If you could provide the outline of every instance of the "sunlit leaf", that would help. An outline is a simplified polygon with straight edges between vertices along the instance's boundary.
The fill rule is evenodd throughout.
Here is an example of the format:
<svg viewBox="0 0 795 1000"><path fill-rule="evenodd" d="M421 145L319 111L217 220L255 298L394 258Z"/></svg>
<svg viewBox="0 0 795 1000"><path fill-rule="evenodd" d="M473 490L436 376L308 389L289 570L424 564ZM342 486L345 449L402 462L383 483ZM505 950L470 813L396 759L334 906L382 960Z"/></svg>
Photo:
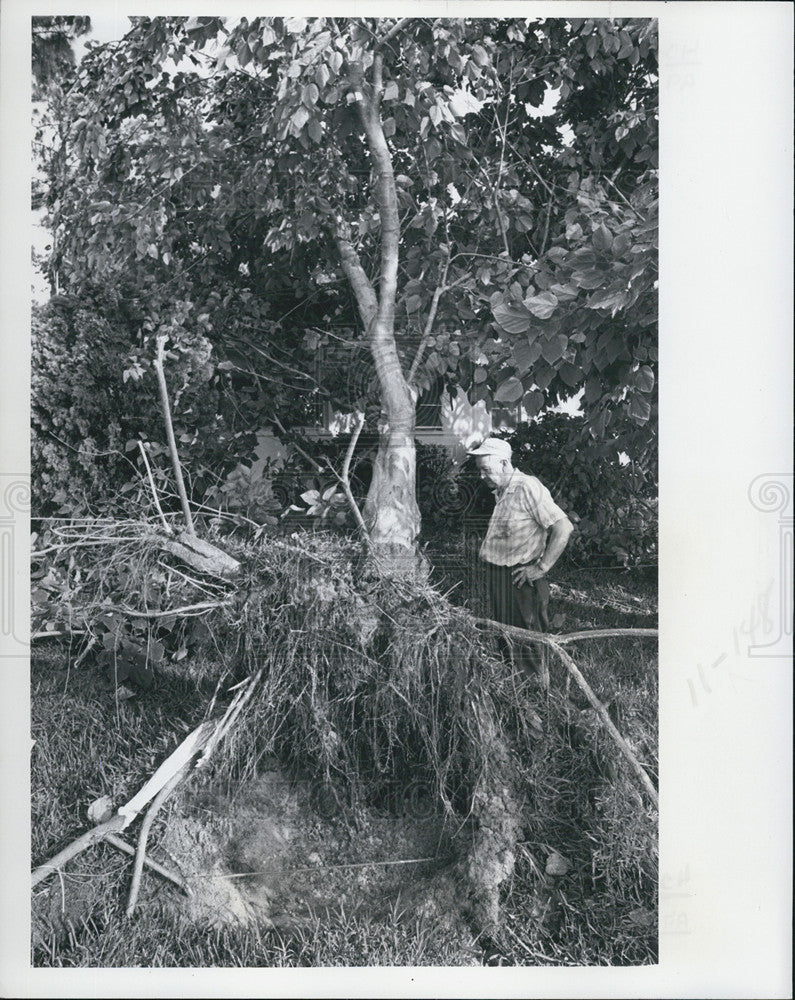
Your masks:
<svg viewBox="0 0 795 1000"><path fill-rule="evenodd" d="M515 334L526 333L530 326L531 320L531 315L523 306L515 305L498 304L491 309L497 323L506 333Z"/></svg>
<svg viewBox="0 0 795 1000"><path fill-rule="evenodd" d="M653 390L655 381L652 369L646 365L642 365L635 374L635 385L641 392L649 393Z"/></svg>
<svg viewBox="0 0 795 1000"><path fill-rule="evenodd" d="M520 380L515 377L511 377L498 386L494 394L494 398L495 402L508 403L513 403L521 399L524 393L524 388Z"/></svg>
<svg viewBox="0 0 795 1000"><path fill-rule="evenodd" d="M550 291L545 291L536 296L531 296L524 299L524 304L529 311L539 319L548 319L558 306L558 300L554 293Z"/></svg>
<svg viewBox="0 0 795 1000"><path fill-rule="evenodd" d="M648 400L642 396L635 394L631 397L629 404L628 411L633 420L640 424L647 422L651 415L651 406Z"/></svg>

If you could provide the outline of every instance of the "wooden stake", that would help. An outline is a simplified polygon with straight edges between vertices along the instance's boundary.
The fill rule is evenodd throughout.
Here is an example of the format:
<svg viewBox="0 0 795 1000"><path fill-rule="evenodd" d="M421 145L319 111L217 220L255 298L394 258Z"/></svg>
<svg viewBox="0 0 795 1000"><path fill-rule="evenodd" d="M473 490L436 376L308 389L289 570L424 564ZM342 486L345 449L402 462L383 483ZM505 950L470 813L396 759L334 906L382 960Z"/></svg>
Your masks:
<svg viewBox="0 0 795 1000"><path fill-rule="evenodd" d="M146 469L151 490L156 508L166 533L171 535L172 531L166 520L161 507L148 458L142 441L139 438L138 444Z"/></svg>
<svg viewBox="0 0 795 1000"><path fill-rule="evenodd" d="M160 336L157 341L157 355L154 362L154 366L157 377L161 404L164 418L169 449L177 487L186 523L187 533L192 536L196 534L186 492L174 433L163 364L166 337Z"/></svg>

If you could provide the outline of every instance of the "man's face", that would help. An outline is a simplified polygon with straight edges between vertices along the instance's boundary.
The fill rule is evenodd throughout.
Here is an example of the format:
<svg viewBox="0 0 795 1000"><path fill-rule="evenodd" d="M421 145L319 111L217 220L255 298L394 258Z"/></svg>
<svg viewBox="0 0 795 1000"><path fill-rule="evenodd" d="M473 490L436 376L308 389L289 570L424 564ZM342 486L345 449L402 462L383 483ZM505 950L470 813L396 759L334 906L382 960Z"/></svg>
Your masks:
<svg viewBox="0 0 795 1000"><path fill-rule="evenodd" d="M492 455L476 456L476 463L480 476L488 483L491 488L499 488L505 481L509 474L508 467L509 463L505 460Z"/></svg>

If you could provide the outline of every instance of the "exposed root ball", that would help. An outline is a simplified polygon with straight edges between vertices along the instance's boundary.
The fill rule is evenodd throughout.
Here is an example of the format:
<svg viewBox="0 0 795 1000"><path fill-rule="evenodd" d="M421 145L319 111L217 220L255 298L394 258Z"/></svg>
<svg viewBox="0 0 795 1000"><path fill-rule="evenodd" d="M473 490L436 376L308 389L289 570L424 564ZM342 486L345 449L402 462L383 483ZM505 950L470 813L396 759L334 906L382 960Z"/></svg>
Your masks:
<svg viewBox="0 0 795 1000"><path fill-rule="evenodd" d="M440 818L445 840L457 858L458 885L452 894L467 905L476 929L494 935L500 923L500 891L514 871L516 846L528 824L554 832L563 828L559 810L571 802L571 815L591 807L573 784L573 769L585 767L583 755L573 757L571 774L561 774L551 754L535 754L540 739L552 746L554 726L568 711L554 692L541 706L527 679L515 672L466 610L453 605L425 579L369 578L356 573L358 547L336 537L319 534L244 544L220 543L241 566L232 584L162 569L163 555L147 531L137 543L129 522L114 544L108 524L90 529L108 538L107 546L75 549L68 573L85 560L79 588L71 587L69 615L79 614L89 634L107 627L109 598L116 607L149 609L150 643L167 647L176 632L181 643L193 642L190 661L206 663L204 678L217 680L216 699L238 680L260 673L261 682L213 759L212 774L221 781L239 783L255 778L265 757L275 756L291 774L308 775L322 795L336 803L354 827L366 810L379 809L399 789L429 803ZM188 634L184 623L169 621L169 607L199 608L201 629ZM229 898L228 906L245 918L251 903Z"/></svg>

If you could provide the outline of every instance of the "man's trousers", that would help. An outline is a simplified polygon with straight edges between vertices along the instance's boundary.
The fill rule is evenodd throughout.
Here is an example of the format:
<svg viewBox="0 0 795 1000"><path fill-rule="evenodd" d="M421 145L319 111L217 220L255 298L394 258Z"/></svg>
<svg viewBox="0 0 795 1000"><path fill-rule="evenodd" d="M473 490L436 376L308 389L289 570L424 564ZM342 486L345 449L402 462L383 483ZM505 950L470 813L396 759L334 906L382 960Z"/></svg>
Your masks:
<svg viewBox="0 0 795 1000"><path fill-rule="evenodd" d="M516 567L499 566L486 562L486 583L492 618L497 621L529 630L545 632L549 630L548 606L550 594L550 585L546 578L517 586L513 583L512 572ZM536 676L544 688L548 687L549 681L546 651L540 643L521 643L503 638L500 645L503 650L510 650L516 666L531 676Z"/></svg>

